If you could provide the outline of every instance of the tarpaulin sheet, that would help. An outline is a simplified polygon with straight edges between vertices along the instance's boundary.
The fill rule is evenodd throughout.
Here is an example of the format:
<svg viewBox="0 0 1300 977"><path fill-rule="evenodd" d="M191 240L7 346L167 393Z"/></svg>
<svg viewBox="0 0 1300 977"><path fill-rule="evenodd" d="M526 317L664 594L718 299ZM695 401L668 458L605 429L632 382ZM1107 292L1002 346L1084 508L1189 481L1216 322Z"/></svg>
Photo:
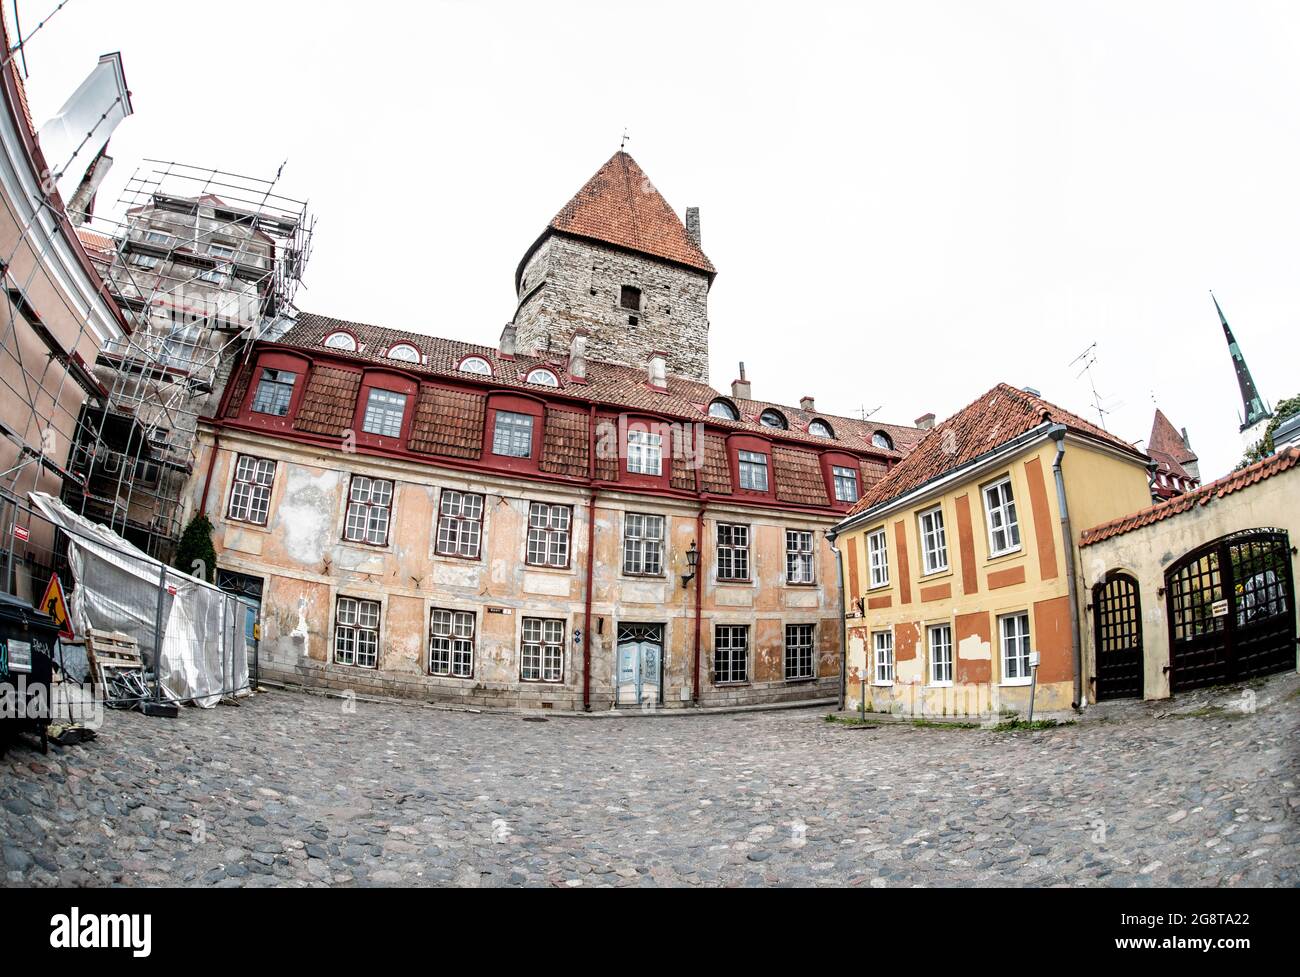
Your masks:
<svg viewBox="0 0 1300 977"><path fill-rule="evenodd" d="M193 577L168 568L104 526L90 522L46 493L29 493L32 503L69 537L68 558L76 585L68 600L73 631L84 636L90 628L123 632L137 641L146 664L151 668L158 653L157 626L161 598L161 688L168 698L209 708L216 705L223 694L246 694L250 683L243 627L244 612L237 598Z"/></svg>

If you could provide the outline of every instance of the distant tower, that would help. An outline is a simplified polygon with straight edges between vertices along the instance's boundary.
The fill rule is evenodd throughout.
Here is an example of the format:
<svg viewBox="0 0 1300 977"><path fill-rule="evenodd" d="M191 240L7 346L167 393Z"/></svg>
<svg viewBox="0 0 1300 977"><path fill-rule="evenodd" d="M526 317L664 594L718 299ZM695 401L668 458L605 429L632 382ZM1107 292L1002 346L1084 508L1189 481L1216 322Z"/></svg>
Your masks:
<svg viewBox="0 0 1300 977"><path fill-rule="evenodd" d="M1272 411L1259 395L1248 367L1221 308L1211 292L1212 298L1219 316L1233 361L1242 398L1244 410L1240 430L1248 448L1262 439L1268 422L1273 416Z"/></svg>
<svg viewBox="0 0 1300 977"><path fill-rule="evenodd" d="M519 351L568 351L574 331L585 329L587 358L645 368L652 353L666 353L667 373L706 383L709 375L707 298L716 270L701 249L698 209L688 209L685 224L654 187L634 159L620 149L553 219L525 254L516 272L517 307L514 320Z"/></svg>

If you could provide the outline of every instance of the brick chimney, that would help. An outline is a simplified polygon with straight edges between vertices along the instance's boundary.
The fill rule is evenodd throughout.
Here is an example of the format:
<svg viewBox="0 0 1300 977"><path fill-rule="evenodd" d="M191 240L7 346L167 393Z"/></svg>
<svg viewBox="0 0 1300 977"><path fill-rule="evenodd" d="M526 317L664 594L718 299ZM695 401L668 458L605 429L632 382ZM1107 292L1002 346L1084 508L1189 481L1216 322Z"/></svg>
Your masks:
<svg viewBox="0 0 1300 977"><path fill-rule="evenodd" d="M814 397L806 396L800 399L800 408L805 411L810 412L815 412L815 406Z"/></svg>
<svg viewBox="0 0 1300 977"><path fill-rule="evenodd" d="M934 413L926 413L915 420L915 426L922 430L928 430L933 428L935 424L935 417Z"/></svg>
<svg viewBox="0 0 1300 977"><path fill-rule="evenodd" d="M574 333L571 339L568 364L568 372L571 378L585 381L587 373L586 348L588 332L580 327Z"/></svg>
<svg viewBox="0 0 1300 977"><path fill-rule="evenodd" d="M499 354L504 358L514 358L517 352L516 345L516 336L517 326L512 322L506 324L503 328L500 338L499 345Z"/></svg>
<svg viewBox="0 0 1300 977"><path fill-rule="evenodd" d="M648 384L656 390L667 392L667 380L666 369L667 353L656 351L649 354L648 365Z"/></svg>
<svg viewBox="0 0 1300 977"><path fill-rule="evenodd" d="M698 247L702 246L700 217L700 211L698 207L687 207L685 215L685 228L688 236L693 243Z"/></svg>
<svg viewBox="0 0 1300 977"><path fill-rule="evenodd" d="M749 400L752 399L752 388L750 382L746 379L745 368L743 361L739 365L739 379L733 380L731 387L732 398Z"/></svg>

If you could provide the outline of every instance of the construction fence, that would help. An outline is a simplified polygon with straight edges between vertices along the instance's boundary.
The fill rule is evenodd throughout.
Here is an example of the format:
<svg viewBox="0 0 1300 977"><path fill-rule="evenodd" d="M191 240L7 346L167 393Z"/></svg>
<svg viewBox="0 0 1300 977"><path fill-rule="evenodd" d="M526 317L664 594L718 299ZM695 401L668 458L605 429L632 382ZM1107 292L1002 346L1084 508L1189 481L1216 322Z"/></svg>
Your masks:
<svg viewBox="0 0 1300 977"><path fill-rule="evenodd" d="M54 661L65 682L94 687L106 705L121 707L143 706L149 702L169 702L211 708L226 698L248 695L257 681L257 606L248 599L157 561L106 527L92 523L52 496L34 492L25 500L7 494L0 498L0 524L5 535L0 561L7 592L29 602L67 625ZM214 568L198 568L202 576L211 577Z"/></svg>

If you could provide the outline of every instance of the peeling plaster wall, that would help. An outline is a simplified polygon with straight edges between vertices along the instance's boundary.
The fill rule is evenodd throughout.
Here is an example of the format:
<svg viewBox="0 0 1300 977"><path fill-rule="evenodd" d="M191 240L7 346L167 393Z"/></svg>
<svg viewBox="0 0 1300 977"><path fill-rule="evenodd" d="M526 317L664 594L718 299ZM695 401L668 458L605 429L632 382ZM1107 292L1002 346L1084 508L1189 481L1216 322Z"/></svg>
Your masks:
<svg viewBox="0 0 1300 977"><path fill-rule="evenodd" d="M1144 699L1168 698L1172 692L1166 667L1171 662L1166 599L1161 593L1166 570L1187 554L1205 544L1235 532L1265 528L1286 530L1294 549L1300 542L1300 469L1293 468L1201 506L1079 550L1084 600L1090 602L1092 590L1112 570L1124 571L1138 579L1142 620L1144 663ZM1096 638L1093 614L1083 613L1085 674L1096 675ZM1300 579L1300 558L1292 553L1292 580Z"/></svg>
<svg viewBox="0 0 1300 977"><path fill-rule="evenodd" d="M363 693L393 694L479 706L581 709L584 653L590 647L592 709L610 709L616 697L616 638L620 624L662 625L664 638L663 709L690 706L695 656L695 585L681 586L691 542L701 551L700 700L703 706L834 698L838 693L840 641L835 559L821 534L833 520L723 504L708 510L701 537L695 502L603 491L596 504L591 633L583 635L587 552L591 541L586 488L475 475L402 461L319 451L296 444L227 433L215 455L208 506L220 566L264 580L260 666L266 678ZM375 670L332 663L334 612L339 595L378 601L381 606L379 663ZM429 615L434 607L474 612L476 625L474 676L468 679L432 676L427 668ZM348 488L353 474L391 479L396 483L388 544L372 546L343 541ZM485 496L481 553L477 561L435 554L437 505L444 487ZM235 458L240 452L273 459L277 463L268 527L259 527L225 518ZM563 620L567 647L563 683L520 681L520 634L524 615ZM526 566L528 503L535 501L572 505L570 564L564 570ZM656 578L623 574L623 520L627 511L665 516L664 573ZM749 681L738 685L714 685L712 648L715 624L743 624L750 627ZM714 547L717 521L751 525L751 583L717 582ZM785 529L814 530L818 542L814 585L788 585L785 580ZM795 622L815 624L814 679L785 681L784 627Z"/></svg>

